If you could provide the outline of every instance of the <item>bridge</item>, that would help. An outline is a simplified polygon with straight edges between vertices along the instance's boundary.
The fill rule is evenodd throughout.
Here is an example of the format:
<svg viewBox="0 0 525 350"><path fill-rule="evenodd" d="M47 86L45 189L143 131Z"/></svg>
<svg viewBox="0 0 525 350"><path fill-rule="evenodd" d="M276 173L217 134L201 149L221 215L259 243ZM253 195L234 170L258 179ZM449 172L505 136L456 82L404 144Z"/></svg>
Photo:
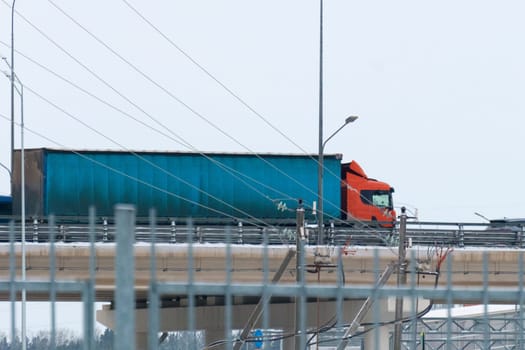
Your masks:
<svg viewBox="0 0 525 350"><path fill-rule="evenodd" d="M230 323L233 328L244 329L265 292L272 296L271 303L266 306L271 316L267 321L272 327L290 330L296 315L294 306L298 296L304 296L306 313L310 315L306 327L327 323L338 310L337 299L343 307L341 318L354 321L372 292L381 310L373 316L382 321L394 318L396 296L411 297L405 304L405 312L416 314L428 306L428 300L438 303L483 303L490 299L490 303L519 303L523 282L522 232L514 230L491 230L486 227L472 229L466 224L449 224L448 229L437 225L416 223L407 229L407 282L405 287L397 288L395 277L387 278L380 287L377 280L386 272L385 268L398 262L397 232L373 229L328 227L329 246L323 247L330 257L320 264L317 260L320 248L307 242L316 242L315 235L307 235L302 256L297 254L294 228L267 229L238 225L234 228L202 226L160 225L153 228L139 225L126 235L132 244L133 290L138 348L145 348L148 328L147 315L152 282L158 287L160 330L188 329L188 309L194 309L194 326L207 330L207 344L224 338L224 328L217 327L217 323L224 315L230 302L235 316ZM107 222L97 226L84 224L54 225L36 223L27 226L25 247L26 282L20 282L22 253L20 244L10 244L9 239L20 240L19 225L10 230L7 225L0 228L0 255L0 280L12 281L10 263L18 274L14 277L17 290L26 285L28 300L50 300L49 290L32 287L32 283L54 280L63 282L91 281L95 300L110 302L97 316L99 321L113 328L116 320L114 305L117 290L118 227ZM56 290L56 300L79 301L86 297L82 288L61 288L59 284ZM1 300L11 300L10 290L6 284L0 291ZM304 288L298 282L298 271L304 272ZM413 299L418 299L419 308L409 309ZM370 315L358 321L374 321ZM260 318L250 326L262 326ZM232 297L228 303L226 296L228 289ZM485 292L490 286L491 294Z"/></svg>

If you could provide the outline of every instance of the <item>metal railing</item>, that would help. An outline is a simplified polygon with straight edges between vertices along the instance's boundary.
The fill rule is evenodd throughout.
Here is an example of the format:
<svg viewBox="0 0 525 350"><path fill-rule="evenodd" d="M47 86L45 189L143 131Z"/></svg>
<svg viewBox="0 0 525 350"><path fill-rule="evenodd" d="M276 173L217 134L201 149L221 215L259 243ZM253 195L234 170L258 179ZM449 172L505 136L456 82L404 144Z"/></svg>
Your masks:
<svg viewBox="0 0 525 350"><path fill-rule="evenodd" d="M444 245L452 247L506 247L525 248L525 231L522 225L493 227L487 223L408 222L406 237L411 245ZM295 227L288 225L261 227L246 224L239 222L231 226L220 224L215 225L203 224L181 225L180 220L164 219L156 227L156 241L163 243L187 243L191 237L193 243L226 243L226 232L231 233L232 244L263 244L263 237L267 235L269 245L279 244L290 245L295 244ZM336 226L332 223L325 227L326 245L398 246L398 226L391 229L372 227L355 227L343 225ZM88 242L90 226L87 224L88 218L83 218L80 222L56 221L55 229L57 240L63 242ZM48 242L51 229L47 220L32 219L26 223L26 240L33 242ZM113 218L94 218L95 242L114 242L116 228ZM148 224L141 223L136 226L136 241L149 242L150 238ZM307 245L317 245L317 225L306 225ZM7 242L9 235L8 224L0 222L0 242ZM16 241L20 241L21 233L21 224L17 221L14 227ZM7 222L7 217L3 220Z"/></svg>

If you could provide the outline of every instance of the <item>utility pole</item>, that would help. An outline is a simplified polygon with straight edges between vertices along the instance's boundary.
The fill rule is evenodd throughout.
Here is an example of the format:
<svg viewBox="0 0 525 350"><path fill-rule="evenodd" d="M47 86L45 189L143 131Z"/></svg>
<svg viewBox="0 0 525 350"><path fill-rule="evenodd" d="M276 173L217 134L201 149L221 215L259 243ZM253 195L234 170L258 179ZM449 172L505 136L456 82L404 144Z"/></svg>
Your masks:
<svg viewBox="0 0 525 350"><path fill-rule="evenodd" d="M398 287L402 286L406 284L406 269L407 265L406 258L406 220L407 222L406 208L402 206L401 211L400 221L399 238L399 249L398 256L399 254L398 268L397 285ZM403 297L396 297L395 314L395 319L397 322L394 329L394 350L401 350L402 323L401 320L403 317Z"/></svg>
<svg viewBox="0 0 525 350"><path fill-rule="evenodd" d="M305 214L301 198L298 202L298 207L296 213L296 283L299 287L304 284L304 268L303 264L304 260L304 240L305 236L304 219ZM301 344L304 337L303 330L304 332L305 315L302 314L302 308L304 301L304 295L296 295L295 300L295 350L304 350L304 345Z"/></svg>

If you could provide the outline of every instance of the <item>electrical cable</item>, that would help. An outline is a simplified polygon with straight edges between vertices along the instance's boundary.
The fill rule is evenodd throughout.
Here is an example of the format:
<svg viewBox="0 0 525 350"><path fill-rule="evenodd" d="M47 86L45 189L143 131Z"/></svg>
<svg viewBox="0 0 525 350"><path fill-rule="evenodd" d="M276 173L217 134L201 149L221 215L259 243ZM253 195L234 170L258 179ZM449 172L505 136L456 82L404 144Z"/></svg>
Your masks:
<svg viewBox="0 0 525 350"><path fill-rule="evenodd" d="M242 179L241 176L246 178L251 181L283 196L285 200L293 200L293 198L278 190L240 172L222 163L221 163L198 150L187 141L175 133L171 132L178 140L167 134L161 130L150 125L144 122L138 118L110 103L78 85L42 64L33 59L19 50L16 50L17 54L52 75L101 103L148 128L162 135L203 156L216 165L227 171L252 189L260 194L263 198L267 198L275 203L275 199L268 198L265 194L260 192L253 186ZM327 216L330 218L339 223L339 224L348 225L348 222L345 221L333 216ZM137 106L136 107L142 112L148 116L153 120L155 119L146 111ZM9 48L8 44L0 40L0 43ZM306 209L312 209L311 206L306 205Z"/></svg>
<svg viewBox="0 0 525 350"><path fill-rule="evenodd" d="M127 6L140 18L177 50L211 79L215 82L227 92L242 105L255 115L275 131L304 153L304 154L309 155L307 151L294 141L287 135L274 125L266 118L231 89L216 77L207 69L172 40L148 19L138 10L134 7L126 0L121 1Z"/></svg>
<svg viewBox="0 0 525 350"><path fill-rule="evenodd" d="M434 304L434 300L430 300L429 305L415 315L406 317L399 319L376 323L362 323L361 326L374 326L363 331L347 337L346 339L350 339L354 337L362 335L378 327L398 323L398 322L405 323L411 322L415 320L419 319L428 313L432 308ZM447 257L454 249L448 248L444 253L442 246L440 250L436 249L435 255L437 256L438 260L436 266L435 275L434 288L437 288L439 281L441 265L445 261ZM348 327L351 325L347 324L343 327ZM327 341L321 341L318 344L323 342Z"/></svg>
<svg viewBox="0 0 525 350"><path fill-rule="evenodd" d="M258 193L264 198L267 198L272 201L275 201L259 191L249 183L243 180L240 176L246 177L247 179L283 196L287 196L282 192L281 192L276 189L258 181L224 164L219 162L215 159L210 157L194 148L191 144L178 135L173 133L177 137L184 142L184 144L165 133L161 130L154 127L144 122L101 98L78 85L38 62L22 52L16 50L17 54L42 69L87 95L114 110L152 130L200 154L205 157L216 165L229 172L253 190ZM347 222L335 217L329 216L335 221L343 225L348 225L348 222ZM379 233L375 236L382 240L385 244L389 244ZM56 108L61 109L57 105L49 101L45 101ZM4 46L9 47L9 45L2 41L0 41ZM146 111L142 110L142 112L153 118ZM37 94L42 99L46 100L42 95ZM371 231L368 233L374 235ZM288 199L292 199L290 196ZM237 173L238 177L234 172Z"/></svg>
<svg viewBox="0 0 525 350"><path fill-rule="evenodd" d="M191 188L242 214L253 220L253 222L259 222L266 226L272 227L272 226L260 219L255 217L241 209L237 208L215 196L205 191L159 166L153 162L133 151L128 149L123 145L89 125L46 98L28 86L24 85L25 89L29 91L64 114L81 124L85 127L125 150L151 166ZM197 202L192 202L188 200L188 202L194 204Z"/></svg>
<svg viewBox="0 0 525 350"><path fill-rule="evenodd" d="M429 305L415 315L409 316L399 319L381 322L371 323L361 323L361 326L368 326L371 327L361 332L359 332L342 339L350 339L357 336L360 336L378 327L381 327L387 325L394 324L399 322L403 323L407 323L419 319L428 313L432 308L434 304L434 300L430 300ZM446 260L447 256L454 250L452 248L448 248L444 253L442 246L440 250L436 248L435 253L438 259L436 265L434 287L436 289L439 282L440 271L442 263ZM332 340L320 340L309 345L319 344L334 341ZM346 328L350 326L350 323L340 326ZM314 338L312 337L310 340ZM344 274L344 268L343 271Z"/></svg>
<svg viewBox="0 0 525 350"><path fill-rule="evenodd" d="M433 306L433 301L431 300L430 304L424 309L415 315L402 318L398 320L393 320L376 323L362 323L361 326L372 326L372 327L348 336L343 339L349 339L361 336L379 327L400 322L405 323L421 318L430 311ZM313 329L307 330L306 334L312 334L307 343L307 346L324 343L333 342L333 339L319 340L315 342L311 342L315 336L317 334L326 332L336 327L335 316L334 316L322 326L317 329L311 330ZM259 341L273 341L280 340L300 335L297 333L286 333L276 337L251 337L241 340L248 343ZM441 265L448 255L453 250L447 249L446 253L435 253L438 257L438 261L436 269L436 278L434 284L434 288L436 288L439 280L439 274ZM208 347L213 346L217 346L220 344L224 344L227 342L223 340L208 345ZM350 326L350 324L345 324L336 328L346 328Z"/></svg>
<svg viewBox="0 0 525 350"><path fill-rule="evenodd" d="M175 96L140 70L102 41L91 33L84 27L56 5L51 2L55 7L87 33L122 60L129 65L140 74L155 85L160 88L169 95L184 106L193 113L209 123L226 136L230 138L253 154L258 155L221 129L214 124ZM72 59L109 88L135 107L144 112L145 112L129 99L115 89L85 65L79 61L41 30L33 24L17 11L15 11L17 15L21 17L22 19L36 30L49 41ZM278 171L292 180L311 193L315 194L312 190L276 167L272 164L261 158L261 159ZM157 120L155 118L154 121L170 131L172 131ZM336 205L327 200L327 204ZM2 0L4 4L8 5L6 1ZM337 222L346 223L341 220ZM361 223L366 225L366 221Z"/></svg>
<svg viewBox="0 0 525 350"><path fill-rule="evenodd" d="M94 99L129 118L152 130L197 153L204 157L219 167L228 172L263 197L275 203L276 199L269 198L269 197L246 181L242 180L245 178L250 181L278 194L285 198L287 200L293 200L295 199L282 192L239 171L222 163L202 152L198 150L187 141L175 133L171 133L180 140L175 139L161 130L150 125L108 102L71 81L45 66L39 63L28 56L16 50L19 55L58 78ZM6 42L0 41L1 44L7 46ZM38 97L44 99L43 95Z"/></svg>
<svg viewBox="0 0 525 350"><path fill-rule="evenodd" d="M102 44L114 54L141 74L169 95L179 102L191 112L201 118L203 118L213 125L222 133L226 135L272 168L280 173L311 193L315 194L311 189L274 165L236 140L231 136L216 126L203 116L172 94L141 71L125 59L96 37L62 10L62 13L72 20L72 21ZM101 82L133 106L138 109L150 118L152 117L127 97L126 97L88 67L77 59L55 41L46 34L17 11L15 11L16 14L43 36L55 46ZM172 131L158 120L153 118L152 120L160 125L172 133ZM6 1L2 0L4 4L8 5ZM326 201L330 204L334 205L336 204ZM293 198L289 197L289 199L297 199Z"/></svg>
<svg viewBox="0 0 525 350"><path fill-rule="evenodd" d="M56 4L52 0L48 0L58 11L80 28L87 34L114 55L125 63L140 75L180 104L193 114L202 120L220 133L234 142L252 154L277 171L297 184L304 189L315 195L317 193L305 185L260 156L254 151L242 143L234 137L207 118L174 94L165 87L153 79L132 63L91 32L84 26ZM333 203L327 201L330 205L337 206ZM34 28L38 30L37 27L31 24Z"/></svg>
<svg viewBox="0 0 525 350"><path fill-rule="evenodd" d="M143 76L176 100L197 116L204 119L217 129L256 156L264 162L308 191L313 194L315 194L311 189L298 181L269 162L262 158L256 153L245 146L236 140L224 131L219 128L182 101L181 101L175 96L171 96L172 94L166 89L161 86L119 54L75 20L55 4L50 1L56 8L72 21L101 44ZM122 98L145 114L151 119L172 133L172 131L164 125L157 119L153 118L141 108L128 98L123 95L88 67L82 63L68 52L36 26L33 24L17 11L14 12L21 18L60 50L109 88L116 93ZM329 201L325 201L335 207L336 205ZM4 4L8 6L7 1L3 0ZM340 219L340 223L347 223L341 220ZM381 237L379 234L377 237Z"/></svg>
<svg viewBox="0 0 525 350"><path fill-rule="evenodd" d="M181 138L186 144L185 147L189 148L199 154L206 158L241 181L257 193L262 197L274 202L277 200L270 198L265 194L243 179L245 178L282 196L287 200L293 200L295 199L278 190L247 175L240 172L239 171L220 162L206 154L199 151L186 141ZM177 142L181 143L160 130L153 127L143 122L137 118L113 105L81 87L48 68L44 66L22 53L17 51L21 56L58 78L100 102L124 115L161 134ZM47 103L50 104L67 115L68 113L54 103L32 90L32 92ZM82 123L78 118L73 118L76 120ZM7 46L4 42L0 41L3 44Z"/></svg>
<svg viewBox="0 0 525 350"><path fill-rule="evenodd" d="M316 162L320 165L319 160L313 157L303 148L275 126L266 118L241 98L238 94L234 92L197 61L165 34L139 11L126 0L121 1L127 6L140 18L146 23L172 46L177 50L211 79L219 85L240 103L279 134ZM340 180L340 174L335 174L329 168L325 168L323 164L324 171ZM364 197L360 197L366 202L371 205L374 205L372 201ZM351 186L344 180L342 181L349 187ZM364 223L357 219L357 222Z"/></svg>
<svg viewBox="0 0 525 350"><path fill-rule="evenodd" d="M112 172L151 188L173 197L180 199L189 203L203 208L232 219L239 221L243 221L242 219L208 206L202 204L174 193L166 190L148 182L135 177L85 155L77 151L68 150L70 152L79 156L87 160ZM65 148L67 147L48 137L25 126L24 129L60 147ZM248 220L244 220L248 223L257 227L263 227ZM0 114L0 117L10 122L10 119L6 116ZM33 92L26 85L25 87L27 90ZM15 122L16 126L20 124ZM265 225L271 227L271 225Z"/></svg>
<svg viewBox="0 0 525 350"><path fill-rule="evenodd" d="M323 214L322 212L321 214ZM436 280L437 281L437 277ZM125 1L124 0L124 2L125 2ZM343 272L344 274L344 271ZM436 282L436 283L437 283L438 282Z"/></svg>

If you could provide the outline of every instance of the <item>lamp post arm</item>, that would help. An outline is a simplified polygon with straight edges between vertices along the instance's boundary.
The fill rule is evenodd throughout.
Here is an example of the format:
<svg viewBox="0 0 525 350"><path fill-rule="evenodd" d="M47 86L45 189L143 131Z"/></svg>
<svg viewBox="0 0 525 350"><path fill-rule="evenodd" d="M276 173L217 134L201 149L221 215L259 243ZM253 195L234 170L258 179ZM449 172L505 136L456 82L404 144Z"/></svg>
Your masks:
<svg viewBox="0 0 525 350"><path fill-rule="evenodd" d="M347 123L346 123L341 126L325 140L322 144L322 148L324 151L324 148L327 142L331 139L340 131L347 125L349 124Z"/></svg>
<svg viewBox="0 0 525 350"><path fill-rule="evenodd" d="M331 139L340 131L347 125L353 122L359 118L356 116L348 116L350 117L346 118L345 123L342 125L325 140L322 144L321 149L324 150L324 148L327 142Z"/></svg>

